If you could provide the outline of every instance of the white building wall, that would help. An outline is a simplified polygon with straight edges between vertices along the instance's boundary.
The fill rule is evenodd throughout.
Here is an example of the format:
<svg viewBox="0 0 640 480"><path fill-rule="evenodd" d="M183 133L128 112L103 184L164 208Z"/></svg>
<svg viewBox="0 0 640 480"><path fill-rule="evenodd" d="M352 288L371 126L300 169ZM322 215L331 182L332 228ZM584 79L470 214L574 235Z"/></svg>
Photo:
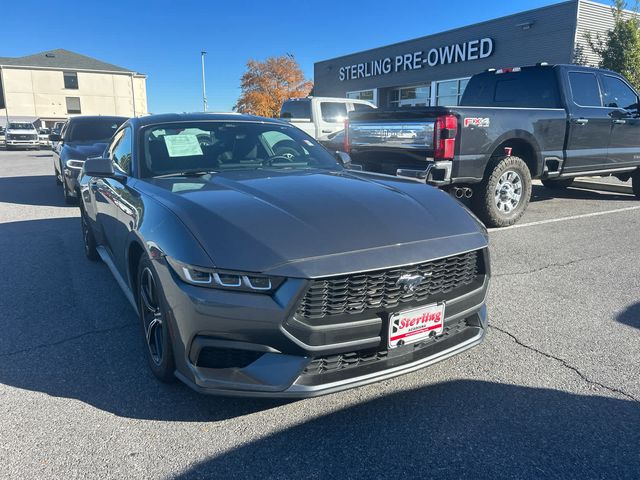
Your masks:
<svg viewBox="0 0 640 480"><path fill-rule="evenodd" d="M78 82L78 89L65 89L64 84L63 70L35 69L8 67L3 67L2 71L5 95L9 116L29 116L42 118L63 119L71 116L67 112L66 97L80 97L81 115L110 115L137 116L147 114L146 77L142 75L134 75L126 73L77 72ZM6 116L5 110L0 109L0 116Z"/></svg>

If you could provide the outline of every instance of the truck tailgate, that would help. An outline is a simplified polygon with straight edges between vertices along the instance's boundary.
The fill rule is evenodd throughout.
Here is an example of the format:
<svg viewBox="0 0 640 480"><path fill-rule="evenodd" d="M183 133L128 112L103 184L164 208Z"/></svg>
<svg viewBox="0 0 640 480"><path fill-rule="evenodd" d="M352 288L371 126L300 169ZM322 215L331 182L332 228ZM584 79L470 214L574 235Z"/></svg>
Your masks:
<svg viewBox="0 0 640 480"><path fill-rule="evenodd" d="M352 112L349 116L348 133L351 157L354 163L362 166L365 170L394 175L400 168L422 170L426 168L428 159L433 158L434 146L434 133L436 118L445 110L437 107L430 108L426 107L417 109L403 109L382 111L378 110L370 112Z"/></svg>

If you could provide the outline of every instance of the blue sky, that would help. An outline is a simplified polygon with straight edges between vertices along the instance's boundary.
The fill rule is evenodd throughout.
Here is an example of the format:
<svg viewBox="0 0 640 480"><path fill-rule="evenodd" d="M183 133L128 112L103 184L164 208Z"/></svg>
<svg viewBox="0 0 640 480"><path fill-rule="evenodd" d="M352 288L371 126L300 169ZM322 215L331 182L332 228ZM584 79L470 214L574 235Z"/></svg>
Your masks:
<svg viewBox="0 0 640 480"><path fill-rule="evenodd" d="M63 2L35 2L29 0L10 2L2 6L0 56L20 56L57 48L68 49L147 74L148 106L152 113L201 110L201 86L200 49L208 51L206 74L210 111L229 111L239 95L239 82L247 60L290 53L295 56L308 78L313 79L313 62L429 34L559 2L543 0L483 1L476 0L399 2L371 0L366 1L328 0L317 2L286 0L240 0L178 1L110 0L106 2L67 0Z"/></svg>

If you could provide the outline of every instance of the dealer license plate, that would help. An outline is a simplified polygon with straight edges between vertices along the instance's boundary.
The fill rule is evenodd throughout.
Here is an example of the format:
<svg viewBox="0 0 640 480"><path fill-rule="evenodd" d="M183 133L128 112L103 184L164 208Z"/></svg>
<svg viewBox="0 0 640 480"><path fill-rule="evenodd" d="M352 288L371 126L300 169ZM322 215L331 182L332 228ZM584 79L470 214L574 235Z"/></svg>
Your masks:
<svg viewBox="0 0 640 480"><path fill-rule="evenodd" d="M429 337L438 335L442 333L444 328L445 303L438 303L392 314L390 318L389 327L389 348L393 348L421 341Z"/></svg>

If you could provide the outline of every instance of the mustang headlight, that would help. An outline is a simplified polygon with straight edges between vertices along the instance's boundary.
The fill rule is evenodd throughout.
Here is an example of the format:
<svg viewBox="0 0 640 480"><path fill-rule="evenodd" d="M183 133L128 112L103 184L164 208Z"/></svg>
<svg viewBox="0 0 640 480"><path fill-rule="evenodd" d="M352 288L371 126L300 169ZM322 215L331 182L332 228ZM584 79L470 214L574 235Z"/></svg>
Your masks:
<svg viewBox="0 0 640 480"><path fill-rule="evenodd" d="M180 279L189 284L198 286L228 290L258 293L273 293L283 282L285 278L279 277L267 276L253 273L214 269L189 265L166 256L167 262Z"/></svg>

